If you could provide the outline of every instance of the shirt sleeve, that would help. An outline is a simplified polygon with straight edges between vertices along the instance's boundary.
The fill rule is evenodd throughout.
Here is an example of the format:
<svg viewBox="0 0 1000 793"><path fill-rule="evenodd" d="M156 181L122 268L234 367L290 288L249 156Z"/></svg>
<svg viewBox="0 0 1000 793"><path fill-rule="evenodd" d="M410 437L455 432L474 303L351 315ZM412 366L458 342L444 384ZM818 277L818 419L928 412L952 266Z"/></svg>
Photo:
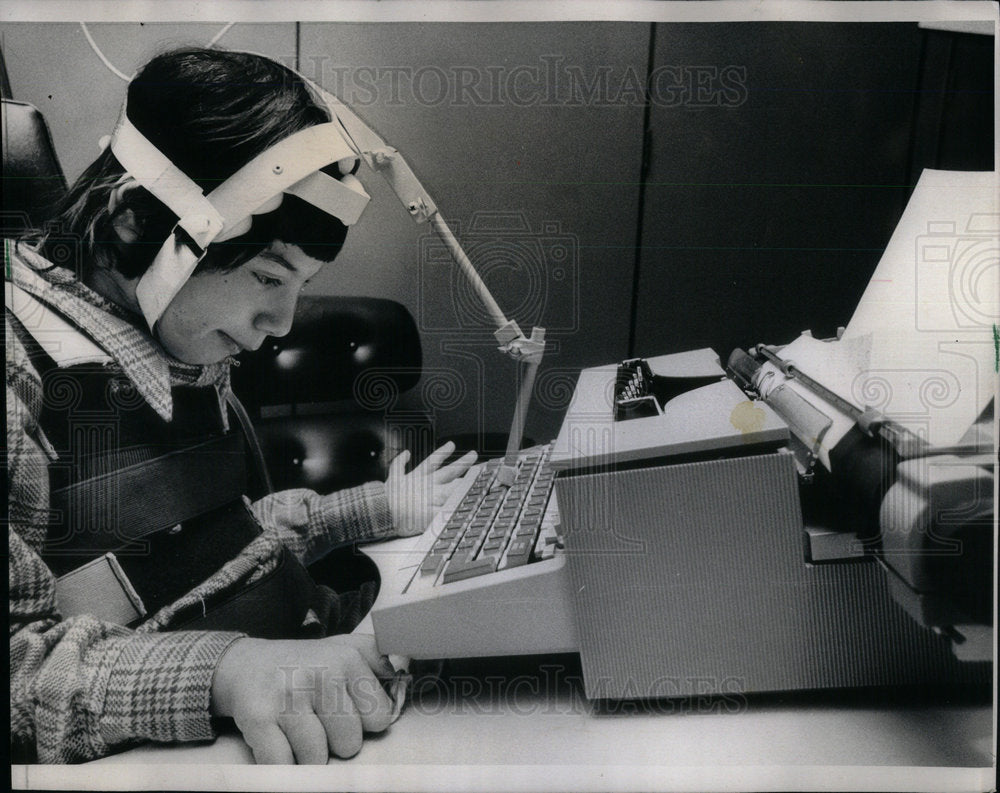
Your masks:
<svg viewBox="0 0 1000 793"><path fill-rule="evenodd" d="M8 512L11 748L21 759L45 762L77 762L93 759L137 740L180 741L214 738L210 709L211 682L220 657L240 633L186 632L140 634L86 615L63 620L57 608L54 576L39 554L45 537L48 509L48 457L36 425L36 413L29 406L41 403L37 374L29 373L16 349L12 351L8 326L6 411Z"/></svg>
<svg viewBox="0 0 1000 793"><path fill-rule="evenodd" d="M371 482L360 486L324 495L305 489L284 490L267 496L251 504L251 509L266 531L274 531L282 543L306 565L322 557L335 547L348 543L390 538L396 535L383 482Z"/></svg>

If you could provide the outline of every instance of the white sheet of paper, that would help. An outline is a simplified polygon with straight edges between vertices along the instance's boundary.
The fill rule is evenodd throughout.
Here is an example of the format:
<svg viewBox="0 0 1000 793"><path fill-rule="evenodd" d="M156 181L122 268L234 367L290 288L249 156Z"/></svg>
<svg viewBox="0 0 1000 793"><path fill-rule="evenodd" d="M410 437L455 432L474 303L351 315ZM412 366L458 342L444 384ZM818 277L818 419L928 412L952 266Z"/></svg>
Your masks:
<svg viewBox="0 0 1000 793"><path fill-rule="evenodd" d="M996 172L958 172L925 170L839 344L852 344L859 373L851 385L852 401L862 407L873 406L936 446L956 443L986 406L996 389L996 329L1000 314L1000 204Z"/></svg>
<svg viewBox="0 0 1000 793"><path fill-rule="evenodd" d="M997 324L1000 320L1000 204L996 172L956 172L925 170L840 342L825 343L803 336L782 349L781 355L859 409L874 408L936 446L955 445L975 421L996 391ZM840 433L828 433L831 444Z"/></svg>

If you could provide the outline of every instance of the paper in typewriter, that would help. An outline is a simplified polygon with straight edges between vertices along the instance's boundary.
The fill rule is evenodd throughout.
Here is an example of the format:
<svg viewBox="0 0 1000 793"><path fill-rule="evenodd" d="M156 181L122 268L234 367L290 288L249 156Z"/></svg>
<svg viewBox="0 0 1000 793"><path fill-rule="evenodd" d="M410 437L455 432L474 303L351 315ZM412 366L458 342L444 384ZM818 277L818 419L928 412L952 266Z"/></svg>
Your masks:
<svg viewBox="0 0 1000 793"><path fill-rule="evenodd" d="M875 407L937 446L957 443L987 405L996 388L996 338L1000 299L1000 216L996 172L954 172L925 170L876 270L846 330L842 342L854 343L868 355L851 387L857 402Z"/></svg>
<svg viewBox="0 0 1000 793"><path fill-rule="evenodd" d="M804 336L782 349L781 356L858 408L872 407L938 447L957 443L988 404L996 388L997 325L1000 312L1000 212L998 205L996 173L925 170L840 342L824 343ZM830 432L823 445L829 448L843 432Z"/></svg>

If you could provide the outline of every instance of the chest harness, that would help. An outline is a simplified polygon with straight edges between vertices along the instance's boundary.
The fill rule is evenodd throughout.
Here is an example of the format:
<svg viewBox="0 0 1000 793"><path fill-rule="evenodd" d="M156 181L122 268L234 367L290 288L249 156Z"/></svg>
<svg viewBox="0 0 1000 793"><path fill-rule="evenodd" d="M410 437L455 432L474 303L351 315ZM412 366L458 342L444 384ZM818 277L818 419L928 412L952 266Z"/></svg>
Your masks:
<svg viewBox="0 0 1000 793"><path fill-rule="evenodd" d="M59 365L14 315L13 322L42 381L43 397L39 425L58 458L49 465L50 511L42 558L57 577L57 603L63 618L85 612L132 628L182 597L240 554L263 530L243 500L252 483L245 426L232 409L228 430L215 387L173 386L173 420L163 420L121 372L104 361ZM170 620L169 629L237 630L262 638L295 638L310 635L302 625L318 593L308 573L291 553L282 548L275 570L249 584L242 580L181 610ZM77 343L97 349L81 332L71 341L61 329L60 345ZM34 310L43 305L21 290L18 302L34 301Z"/></svg>

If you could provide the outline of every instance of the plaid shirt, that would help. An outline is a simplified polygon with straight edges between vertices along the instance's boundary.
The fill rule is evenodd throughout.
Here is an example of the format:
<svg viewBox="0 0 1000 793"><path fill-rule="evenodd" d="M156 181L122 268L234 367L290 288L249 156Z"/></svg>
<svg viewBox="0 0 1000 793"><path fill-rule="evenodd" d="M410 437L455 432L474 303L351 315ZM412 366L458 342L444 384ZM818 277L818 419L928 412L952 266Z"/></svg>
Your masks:
<svg viewBox="0 0 1000 793"><path fill-rule="evenodd" d="M28 357L8 310L6 318L6 389L10 627L11 706L12 747L33 747L40 762L76 762L94 758L135 740L182 741L214 738L210 714L210 690L215 667L228 646L242 634L192 631L163 632L179 609L209 594L248 583L273 568L282 544L307 564L344 542L388 537L394 535L383 483L371 483L323 497L309 490L283 491L250 505L265 530L243 552L195 590L156 613L134 631L84 615L62 620L55 603L54 576L39 556L47 531L49 497L48 466L56 456L38 424L42 397L41 379ZM171 419L171 385L216 386L221 400L229 387L229 365L191 366L170 358L129 313L82 285L70 271L56 267L25 245L4 241L6 279L50 307L86 333L113 360L107 365L124 373L161 417Z"/></svg>

